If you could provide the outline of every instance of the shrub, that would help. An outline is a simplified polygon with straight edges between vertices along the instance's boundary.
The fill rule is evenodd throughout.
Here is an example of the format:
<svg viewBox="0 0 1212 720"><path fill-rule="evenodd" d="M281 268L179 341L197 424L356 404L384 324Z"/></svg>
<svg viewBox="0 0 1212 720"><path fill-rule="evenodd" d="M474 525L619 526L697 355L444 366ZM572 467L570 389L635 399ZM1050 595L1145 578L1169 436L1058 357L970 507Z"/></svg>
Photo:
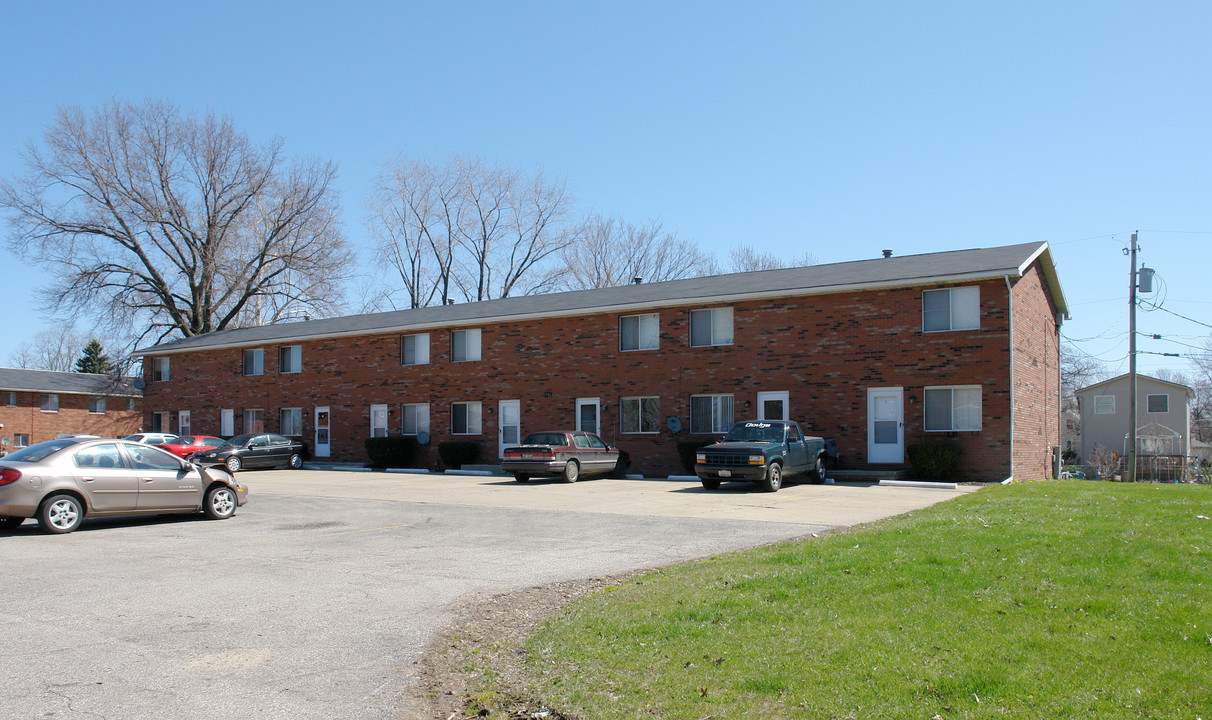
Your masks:
<svg viewBox="0 0 1212 720"><path fill-rule="evenodd" d="M909 460L916 476L923 479L942 480L954 477L957 471L959 459L962 453L960 446L952 443L923 443L908 446L908 452Z"/></svg>
<svg viewBox="0 0 1212 720"><path fill-rule="evenodd" d="M372 467L379 468L400 468L417 466L417 457L421 446L415 437L407 436L393 436L391 437L374 437L365 439L365 446Z"/></svg>
<svg viewBox="0 0 1212 720"><path fill-rule="evenodd" d="M465 464L475 463L479 456L479 445L472 441L446 441L438 444L439 456L446 467L457 469L461 468Z"/></svg>
<svg viewBox="0 0 1212 720"><path fill-rule="evenodd" d="M715 443L715 439L697 439L695 440L681 440L677 442L677 451L683 467L687 474L691 475L695 474L696 455L697 450L701 448Z"/></svg>

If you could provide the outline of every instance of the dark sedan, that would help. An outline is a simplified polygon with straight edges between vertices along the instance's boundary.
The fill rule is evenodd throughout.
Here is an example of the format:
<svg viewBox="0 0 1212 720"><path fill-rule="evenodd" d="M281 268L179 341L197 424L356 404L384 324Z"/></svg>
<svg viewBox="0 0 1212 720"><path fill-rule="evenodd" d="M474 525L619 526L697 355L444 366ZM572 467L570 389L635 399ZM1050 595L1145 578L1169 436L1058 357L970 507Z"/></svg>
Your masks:
<svg viewBox="0 0 1212 720"><path fill-rule="evenodd" d="M228 471L233 473L244 468L285 467L297 469L302 467L306 447L300 441L276 434L259 433L240 435L232 438L218 447L195 453L189 457L191 461L205 466L225 465Z"/></svg>
<svg viewBox="0 0 1212 720"><path fill-rule="evenodd" d="M505 448L501 465L503 471L512 473L518 482L527 482L532 476L557 476L567 483L574 483L583 475L602 475L625 470L626 462L618 448L611 447L596 435L588 432L545 431L528 435L521 445Z"/></svg>

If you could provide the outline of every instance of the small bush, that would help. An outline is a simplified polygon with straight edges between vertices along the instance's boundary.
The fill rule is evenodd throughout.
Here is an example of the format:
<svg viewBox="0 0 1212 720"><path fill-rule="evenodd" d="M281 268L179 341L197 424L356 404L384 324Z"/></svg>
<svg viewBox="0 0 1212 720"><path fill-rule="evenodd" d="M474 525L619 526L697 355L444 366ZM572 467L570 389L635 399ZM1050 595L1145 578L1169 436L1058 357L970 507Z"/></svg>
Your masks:
<svg viewBox="0 0 1212 720"><path fill-rule="evenodd" d="M478 444L472 441L445 441L438 445L439 456L444 465L450 468L459 469L465 464L473 463L478 459L480 449Z"/></svg>
<svg viewBox="0 0 1212 720"><path fill-rule="evenodd" d="M677 450L681 463L687 474L691 475L695 474L696 455L698 449L716 443L714 439L697 439L693 440L681 440L677 442Z"/></svg>
<svg viewBox="0 0 1212 720"><path fill-rule="evenodd" d="M954 477L958 467L959 459L962 453L960 446L952 443L922 443L908 446L908 453L909 459L916 477L933 480L944 480Z"/></svg>
<svg viewBox="0 0 1212 720"><path fill-rule="evenodd" d="M415 437L407 436L394 436L390 437L374 437L365 439L365 446L372 467L379 468L397 468L416 467L420 449L420 445Z"/></svg>

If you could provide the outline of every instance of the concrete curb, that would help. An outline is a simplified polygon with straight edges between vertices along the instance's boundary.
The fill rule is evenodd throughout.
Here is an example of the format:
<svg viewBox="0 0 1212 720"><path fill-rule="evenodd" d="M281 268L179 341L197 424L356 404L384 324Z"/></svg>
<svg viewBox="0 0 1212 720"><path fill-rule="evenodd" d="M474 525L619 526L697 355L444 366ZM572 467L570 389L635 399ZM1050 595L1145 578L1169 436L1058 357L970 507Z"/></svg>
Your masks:
<svg viewBox="0 0 1212 720"><path fill-rule="evenodd" d="M958 484L953 482L939 482L902 480L880 479L879 486L913 487L933 489L945 489L954 490L958 489Z"/></svg>

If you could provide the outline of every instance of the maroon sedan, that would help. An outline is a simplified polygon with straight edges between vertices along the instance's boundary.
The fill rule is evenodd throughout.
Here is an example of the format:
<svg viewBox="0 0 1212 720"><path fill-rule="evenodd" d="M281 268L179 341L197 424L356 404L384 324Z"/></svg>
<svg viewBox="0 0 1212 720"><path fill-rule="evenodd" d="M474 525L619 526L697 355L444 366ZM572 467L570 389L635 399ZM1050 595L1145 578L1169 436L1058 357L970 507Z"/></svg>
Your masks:
<svg viewBox="0 0 1212 720"><path fill-rule="evenodd" d="M584 432L548 431L529 434L520 446L509 447L504 450L501 464L502 470L513 474L517 482L527 482L532 476L557 476L567 483L576 482L580 476L598 475L624 471L628 462L618 448L610 446L595 434Z"/></svg>
<svg viewBox="0 0 1212 720"><path fill-rule="evenodd" d="M170 442L156 445L182 458L186 458L193 453L221 446L225 441L221 438L210 436L182 436Z"/></svg>

